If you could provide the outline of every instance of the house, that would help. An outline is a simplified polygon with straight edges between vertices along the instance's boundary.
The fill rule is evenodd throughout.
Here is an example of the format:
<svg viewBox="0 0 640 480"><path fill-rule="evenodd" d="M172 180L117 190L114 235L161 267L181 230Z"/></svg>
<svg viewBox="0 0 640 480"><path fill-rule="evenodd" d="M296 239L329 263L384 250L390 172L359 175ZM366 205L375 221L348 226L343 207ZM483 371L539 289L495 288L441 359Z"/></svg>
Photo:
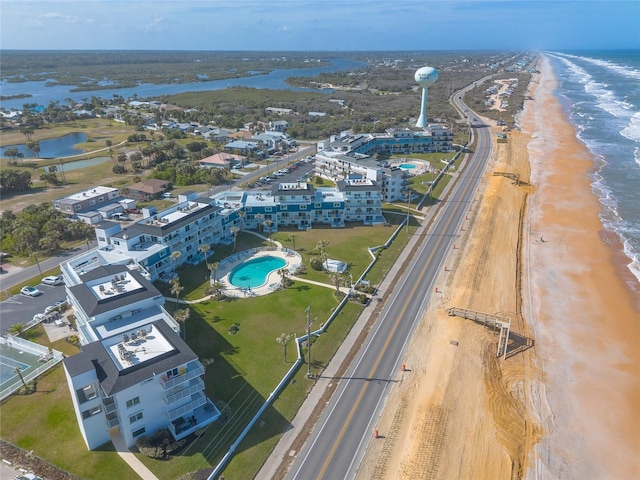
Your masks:
<svg viewBox="0 0 640 480"><path fill-rule="evenodd" d="M246 157L239 155L223 152L221 152L199 160L199 166L207 168L221 168L230 169L238 165L243 165L246 160Z"/></svg>
<svg viewBox="0 0 640 480"><path fill-rule="evenodd" d="M100 207L115 202L120 198L120 194L117 188L106 187L102 186L97 186L84 191L73 194L53 201L54 209L72 218L77 218L77 214L87 212L92 210L96 210Z"/></svg>
<svg viewBox="0 0 640 480"><path fill-rule="evenodd" d="M257 141L252 141L238 140L227 143L224 147L225 151L236 153L241 155L248 156L251 154L261 157L264 156L259 146Z"/></svg>
<svg viewBox="0 0 640 480"><path fill-rule="evenodd" d="M266 114L273 113L279 115L290 115L294 112L293 111L292 109L284 108L270 107L265 108L265 110Z"/></svg>
<svg viewBox="0 0 640 480"><path fill-rule="evenodd" d="M289 129L290 125L287 121L283 120L279 120L277 121L273 121L269 122L269 130L271 130L279 132L284 132Z"/></svg>
<svg viewBox="0 0 640 480"><path fill-rule="evenodd" d="M160 197L162 193L166 192L167 190L171 188L171 182L160 179L147 179L127 187L126 194L132 198L139 201L148 201Z"/></svg>

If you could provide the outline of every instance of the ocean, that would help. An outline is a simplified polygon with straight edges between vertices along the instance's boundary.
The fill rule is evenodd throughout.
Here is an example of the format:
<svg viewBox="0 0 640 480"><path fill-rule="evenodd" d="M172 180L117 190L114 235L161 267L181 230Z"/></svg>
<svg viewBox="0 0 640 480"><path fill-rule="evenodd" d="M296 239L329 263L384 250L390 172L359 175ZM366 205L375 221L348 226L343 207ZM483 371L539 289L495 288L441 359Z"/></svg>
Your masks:
<svg viewBox="0 0 640 480"><path fill-rule="evenodd" d="M559 85L556 93L570 122L575 126L579 138L594 156L594 170L592 174L592 187L604 208L601 214L601 220L605 228L618 234L623 244L623 251L630 260L628 267L640 282L640 51L591 51L587 52L544 52L552 62Z"/></svg>

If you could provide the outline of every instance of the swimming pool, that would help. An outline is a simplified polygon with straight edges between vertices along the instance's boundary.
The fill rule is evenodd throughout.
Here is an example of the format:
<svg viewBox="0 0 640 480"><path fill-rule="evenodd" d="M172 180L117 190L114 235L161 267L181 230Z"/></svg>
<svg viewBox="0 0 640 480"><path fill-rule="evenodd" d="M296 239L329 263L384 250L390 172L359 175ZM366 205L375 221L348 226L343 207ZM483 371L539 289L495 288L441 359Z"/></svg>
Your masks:
<svg viewBox="0 0 640 480"><path fill-rule="evenodd" d="M256 288L265 284L270 273L287 265L286 259L273 256L261 256L249 260L237 266L229 273L228 280L233 286L241 288Z"/></svg>
<svg viewBox="0 0 640 480"><path fill-rule="evenodd" d="M403 163L405 164L401 164L398 166L402 169L412 169L416 168L416 166L412 164L408 163Z"/></svg>

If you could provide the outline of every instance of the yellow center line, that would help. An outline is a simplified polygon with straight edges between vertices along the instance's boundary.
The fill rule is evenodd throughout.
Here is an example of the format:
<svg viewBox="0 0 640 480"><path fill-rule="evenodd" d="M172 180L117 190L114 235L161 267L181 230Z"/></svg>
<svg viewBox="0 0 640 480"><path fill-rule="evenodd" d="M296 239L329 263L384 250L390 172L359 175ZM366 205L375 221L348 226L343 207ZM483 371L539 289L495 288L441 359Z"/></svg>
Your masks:
<svg viewBox="0 0 640 480"><path fill-rule="evenodd" d="M374 365L370 371L368 377L371 378L378 366L408 307L421 283L423 277L441 241L443 241L444 235L440 235L438 239L421 272L411 291L409 296L402 309L387 339L378 356ZM339 445L355 413L370 382L366 382L363 386L348 416L345 421L341 430L335 441L333 446L318 476L318 480L321 480ZM446 232L455 215L451 214L442 232ZM465 196L471 184L468 184L461 197ZM457 204L456 209L460 208L461 202Z"/></svg>

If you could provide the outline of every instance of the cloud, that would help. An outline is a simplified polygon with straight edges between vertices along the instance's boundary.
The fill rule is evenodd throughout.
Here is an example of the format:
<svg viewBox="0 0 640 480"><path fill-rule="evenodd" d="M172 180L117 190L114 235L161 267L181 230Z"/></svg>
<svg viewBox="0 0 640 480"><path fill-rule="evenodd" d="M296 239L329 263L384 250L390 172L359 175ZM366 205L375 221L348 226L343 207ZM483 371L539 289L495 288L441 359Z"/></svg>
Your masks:
<svg viewBox="0 0 640 480"><path fill-rule="evenodd" d="M65 23L74 24L81 23L82 19L78 16L65 14L54 12L49 12L40 16L41 18L50 19L57 19L61 20Z"/></svg>

